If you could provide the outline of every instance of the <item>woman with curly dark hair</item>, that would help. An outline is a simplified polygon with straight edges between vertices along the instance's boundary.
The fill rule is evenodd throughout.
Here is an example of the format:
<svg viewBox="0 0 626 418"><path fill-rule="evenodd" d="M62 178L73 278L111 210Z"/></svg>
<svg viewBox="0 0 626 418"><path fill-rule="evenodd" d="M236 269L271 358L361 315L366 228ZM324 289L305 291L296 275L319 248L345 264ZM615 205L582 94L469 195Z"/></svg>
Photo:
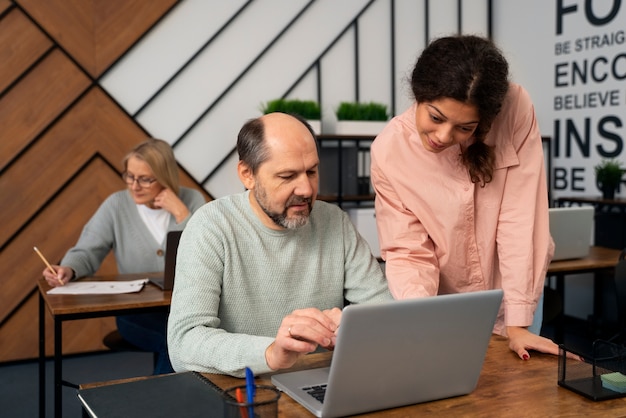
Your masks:
<svg viewBox="0 0 626 418"><path fill-rule="evenodd" d="M439 38L430 43L419 57L412 73L411 82L415 103L389 123L373 143L371 175L376 194L376 218L389 287L395 298L399 299L500 288L504 290L504 300L494 328L495 333L509 337L510 348L523 359L529 359L529 349L558 355L558 345L528 330L536 314L540 325L542 294L547 269L554 252L548 221L548 195L541 137L530 97L522 87L508 80L508 62L492 41L481 37L464 35Z"/></svg>

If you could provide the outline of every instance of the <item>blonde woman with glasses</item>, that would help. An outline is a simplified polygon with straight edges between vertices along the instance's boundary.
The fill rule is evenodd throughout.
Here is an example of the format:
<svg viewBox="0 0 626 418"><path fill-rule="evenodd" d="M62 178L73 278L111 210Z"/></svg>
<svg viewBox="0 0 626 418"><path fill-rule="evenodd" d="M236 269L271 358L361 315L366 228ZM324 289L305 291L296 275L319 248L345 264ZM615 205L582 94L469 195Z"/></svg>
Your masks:
<svg viewBox="0 0 626 418"><path fill-rule="evenodd" d="M178 169L172 149L167 142L157 139L148 139L135 147L123 160L125 170L122 177L127 185L127 190L118 191L107 198L85 226L76 245L67 252L60 264L54 267L58 273L56 277L46 269L42 273L50 286L59 286L77 278L94 275L110 251L114 251L118 272L122 274L163 271L166 235L170 231L183 229L193 212L205 203L205 199L199 191L179 186ZM167 313L152 313L120 316L115 319L120 333L130 343L145 350L158 353L154 374L159 374L172 372L165 338Z"/></svg>

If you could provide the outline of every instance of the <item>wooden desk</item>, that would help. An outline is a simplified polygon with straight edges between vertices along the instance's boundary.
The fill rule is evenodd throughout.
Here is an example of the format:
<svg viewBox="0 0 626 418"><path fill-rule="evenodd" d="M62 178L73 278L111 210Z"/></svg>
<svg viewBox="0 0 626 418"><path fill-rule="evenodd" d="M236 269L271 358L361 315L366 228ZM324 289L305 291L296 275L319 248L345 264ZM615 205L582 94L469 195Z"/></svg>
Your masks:
<svg viewBox="0 0 626 418"><path fill-rule="evenodd" d="M359 415L359 417L463 416L532 417L581 416L591 417L626 416L626 398L595 402L559 386L557 382L558 378L558 357L546 354L534 353L529 361L522 361L508 347L508 342L504 337L492 336L483 368L476 389L468 395ZM287 395L282 393L279 403L279 417L311 417L312 415ZM291 370L328 366L331 357L329 353L308 355ZM205 376L224 389L242 384L244 380L223 375L205 374ZM138 379L134 378L110 382L81 385L81 389L107 384L122 383ZM261 376L257 380L259 384L271 384L270 374Z"/></svg>
<svg viewBox="0 0 626 418"><path fill-rule="evenodd" d="M76 386L63 381L62 376L62 321L122 315L132 313L139 313L168 310L171 302L171 291L163 291L155 285L147 284L140 292L127 294L109 295L48 295L47 291L52 289L42 277L38 282L39 296L39 416L45 417L45 363L46 359L45 350L45 308L49 311L54 321L54 405L55 417L62 417L62 385ZM136 274L94 277L80 279L80 281L96 280L123 281L141 279L146 277L146 273Z"/></svg>
<svg viewBox="0 0 626 418"><path fill-rule="evenodd" d="M580 259L556 261L550 263L547 274L556 277L556 290L562 302L564 299L565 276L569 274L594 273L594 285L593 306L594 316L598 317L600 308L602 304L601 279L601 273L610 272L616 265L621 251L616 249L592 246L588 257ZM557 321L557 325L555 335L555 342L563 342L563 329L562 324L563 318L561 313L561 317Z"/></svg>

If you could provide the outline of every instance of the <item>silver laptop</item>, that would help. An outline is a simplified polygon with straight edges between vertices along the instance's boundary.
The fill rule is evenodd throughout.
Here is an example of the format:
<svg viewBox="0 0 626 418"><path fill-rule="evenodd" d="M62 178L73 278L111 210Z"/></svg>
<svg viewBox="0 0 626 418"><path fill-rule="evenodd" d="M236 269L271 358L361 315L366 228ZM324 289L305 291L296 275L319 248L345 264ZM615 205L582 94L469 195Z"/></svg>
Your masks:
<svg viewBox="0 0 626 418"><path fill-rule="evenodd" d="M589 255L592 237L594 218L594 207L587 205L585 206L579 206L552 208L549 209L550 232L555 243L555 253L552 261L583 258Z"/></svg>
<svg viewBox="0 0 626 418"><path fill-rule="evenodd" d="M271 378L272 383L318 417L337 417L374 411L468 394L476 387L494 325L503 297L502 290L483 291L388 302L380 304L350 305L344 310L330 367L275 374Z"/></svg>

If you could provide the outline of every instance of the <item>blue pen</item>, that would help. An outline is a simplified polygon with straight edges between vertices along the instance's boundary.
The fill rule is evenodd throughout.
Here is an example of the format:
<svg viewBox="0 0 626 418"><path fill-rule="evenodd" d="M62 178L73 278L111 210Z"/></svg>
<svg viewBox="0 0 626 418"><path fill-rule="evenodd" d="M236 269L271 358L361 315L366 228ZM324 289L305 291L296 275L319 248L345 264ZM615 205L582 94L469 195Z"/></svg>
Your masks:
<svg viewBox="0 0 626 418"><path fill-rule="evenodd" d="M253 373L250 368L246 367L245 369L246 379L246 383L247 403L249 404L248 408L248 412L249 418L254 418L254 410L253 406L255 393L255 388L254 377Z"/></svg>

